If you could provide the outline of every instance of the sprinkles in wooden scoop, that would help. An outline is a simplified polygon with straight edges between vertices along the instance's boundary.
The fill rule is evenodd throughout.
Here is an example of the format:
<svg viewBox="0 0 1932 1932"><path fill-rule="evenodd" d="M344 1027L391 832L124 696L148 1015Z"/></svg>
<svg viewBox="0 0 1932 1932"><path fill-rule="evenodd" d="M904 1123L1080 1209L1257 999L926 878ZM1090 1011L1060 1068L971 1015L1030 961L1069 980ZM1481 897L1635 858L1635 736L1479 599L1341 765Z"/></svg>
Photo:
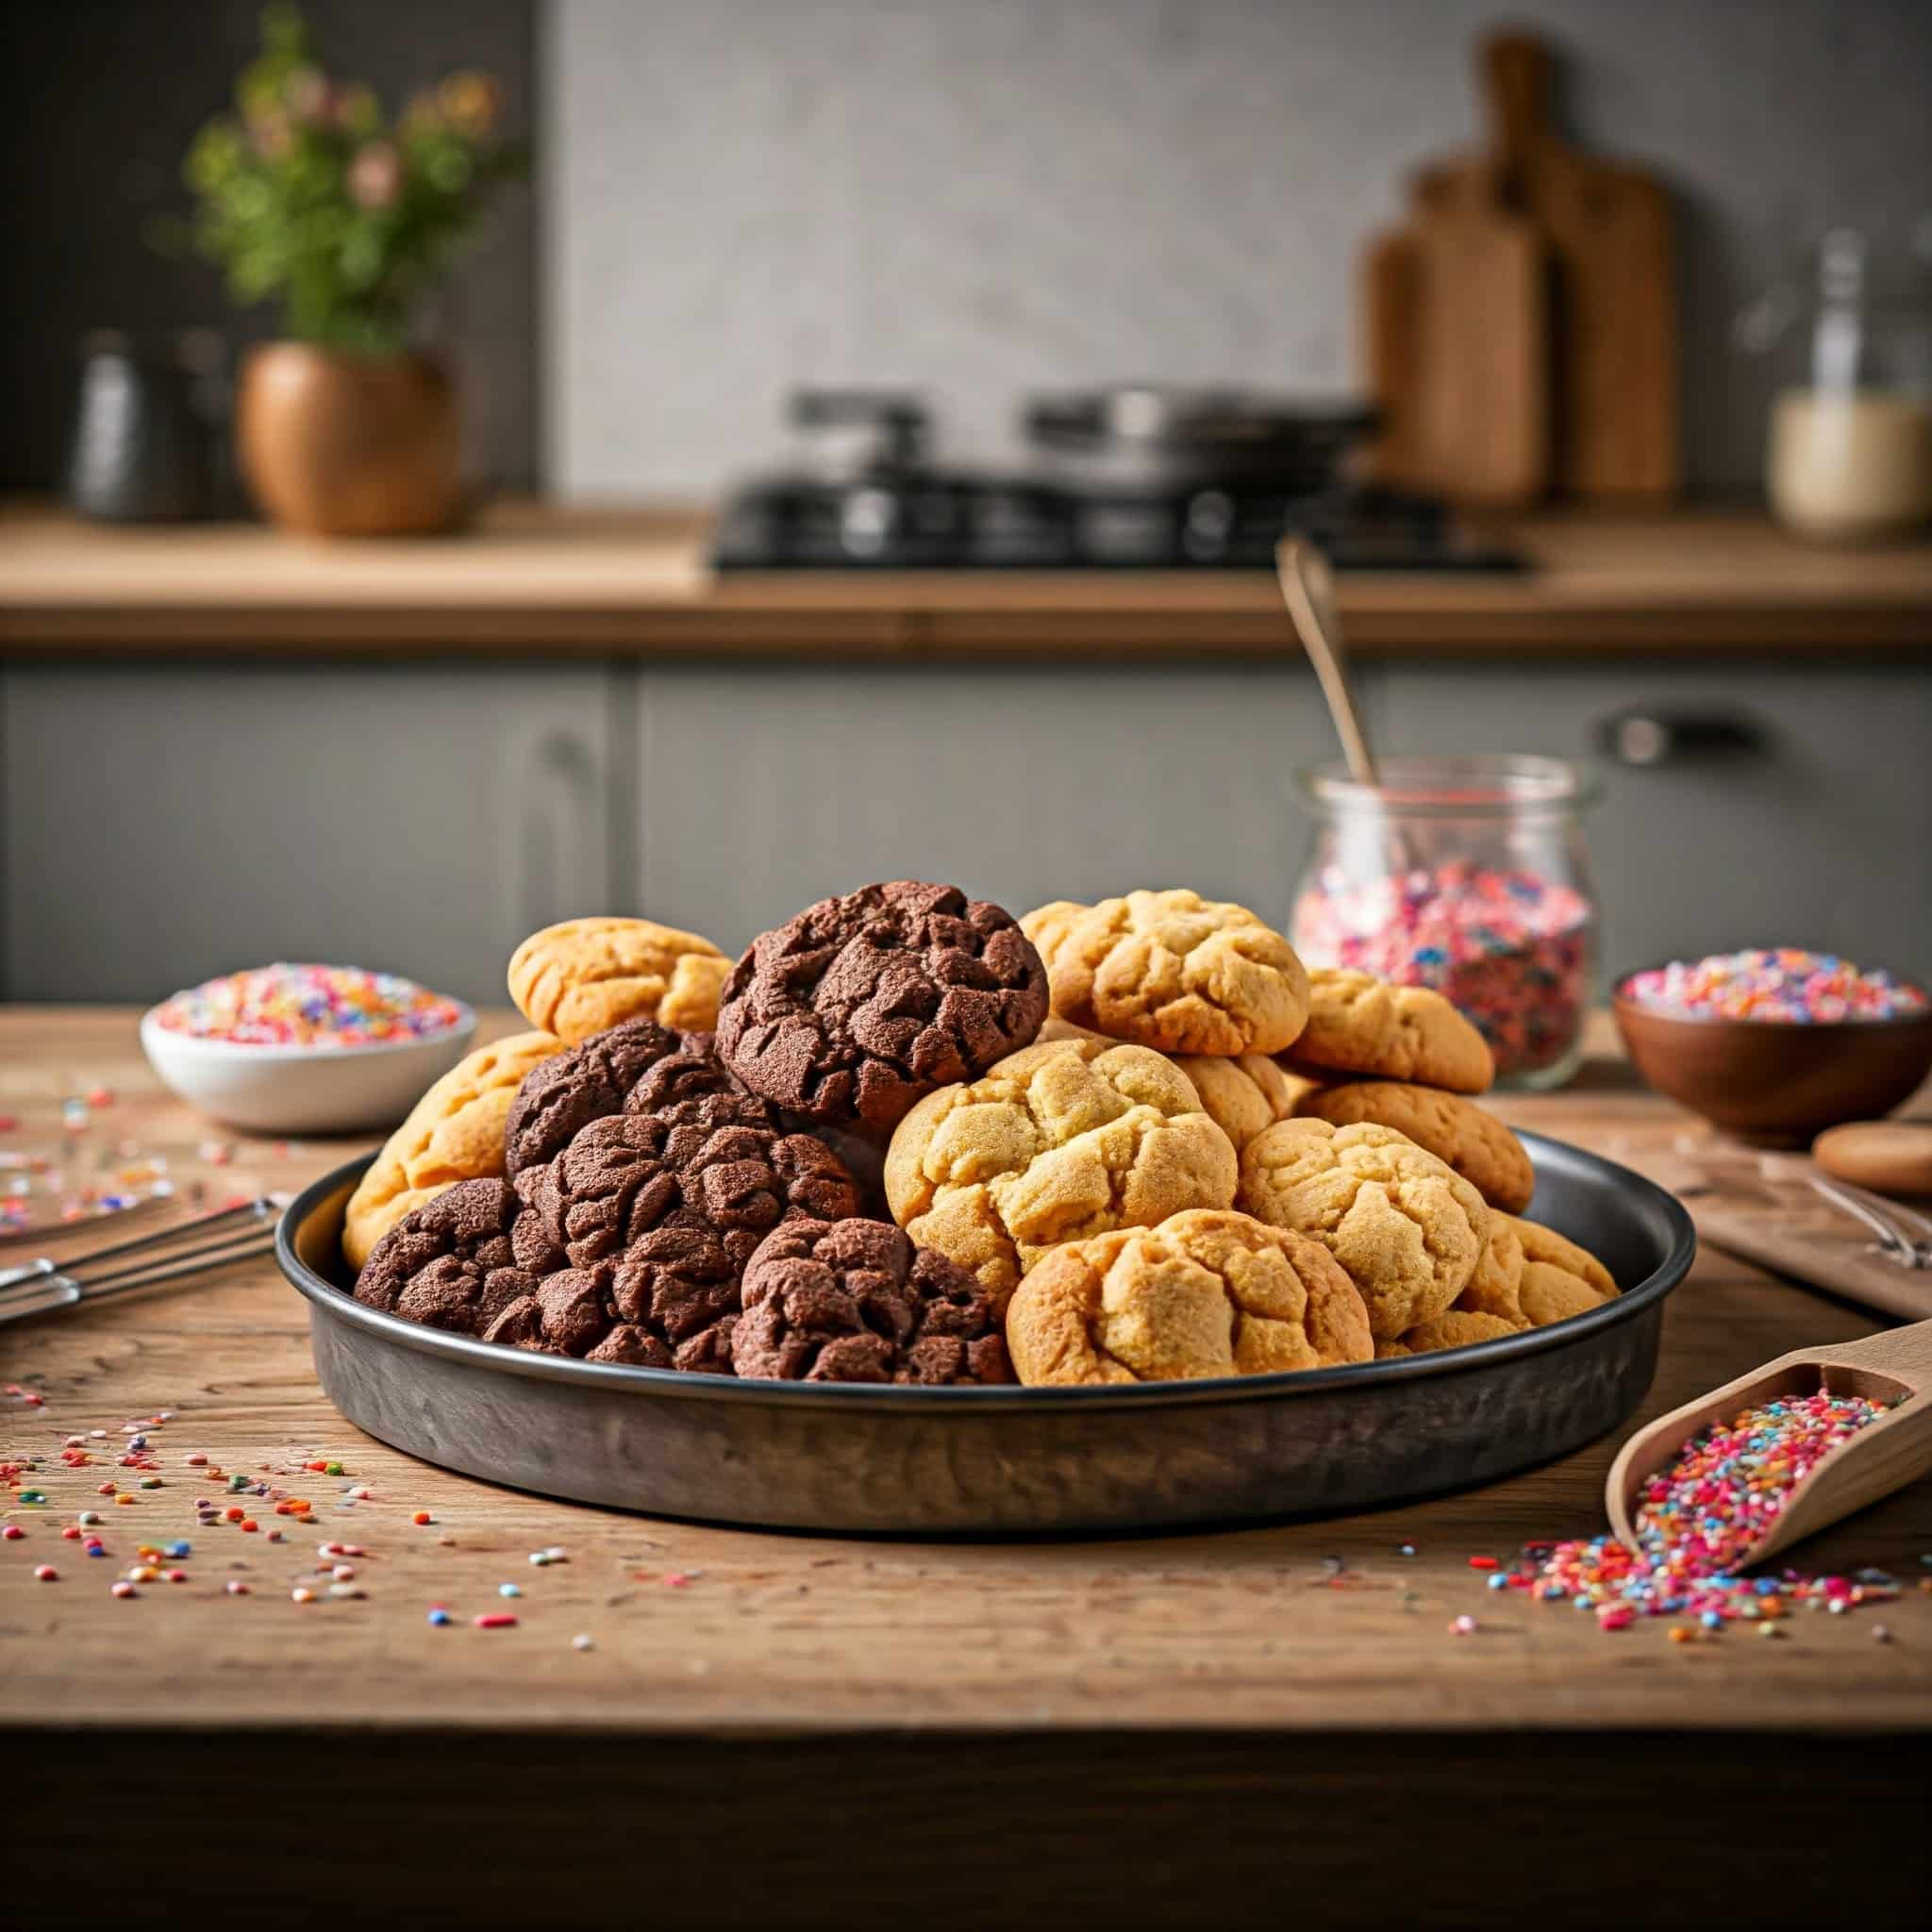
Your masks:
<svg viewBox="0 0 1932 1932"><path fill-rule="evenodd" d="M1878 1570L1861 1570L1851 1575L1807 1576L1790 1567L1774 1575L1741 1576L1733 1569L1821 1460L1859 1430L1888 1413L1888 1407L1858 1396L1835 1396L1821 1391L1759 1405L1690 1441L1674 1465L1647 1481L1637 1508L1635 1548L1612 1537L1525 1546L1523 1561L1489 1583L1594 1613L1603 1630L1624 1629L1639 1616L1685 1616L1711 1634L1733 1622L1774 1623L1796 1606L1842 1614L1862 1605L1890 1601L1899 1593L1896 1580Z"/></svg>

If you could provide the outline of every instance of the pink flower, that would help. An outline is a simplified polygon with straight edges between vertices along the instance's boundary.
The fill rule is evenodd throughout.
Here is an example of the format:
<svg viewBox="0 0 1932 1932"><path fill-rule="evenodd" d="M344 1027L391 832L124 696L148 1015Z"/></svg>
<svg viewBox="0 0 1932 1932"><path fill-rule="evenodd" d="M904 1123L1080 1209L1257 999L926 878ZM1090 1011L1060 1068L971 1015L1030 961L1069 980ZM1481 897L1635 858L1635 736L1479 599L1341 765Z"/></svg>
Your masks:
<svg viewBox="0 0 1932 1932"><path fill-rule="evenodd" d="M398 197L402 183L402 166L395 149L388 142L375 141L364 144L354 157L347 174L347 186L352 198L363 208L377 209L392 206Z"/></svg>
<svg viewBox="0 0 1932 1932"><path fill-rule="evenodd" d="M283 97L288 109L297 120L323 123L329 118L332 90L327 77L314 66L302 66L290 73L284 85Z"/></svg>

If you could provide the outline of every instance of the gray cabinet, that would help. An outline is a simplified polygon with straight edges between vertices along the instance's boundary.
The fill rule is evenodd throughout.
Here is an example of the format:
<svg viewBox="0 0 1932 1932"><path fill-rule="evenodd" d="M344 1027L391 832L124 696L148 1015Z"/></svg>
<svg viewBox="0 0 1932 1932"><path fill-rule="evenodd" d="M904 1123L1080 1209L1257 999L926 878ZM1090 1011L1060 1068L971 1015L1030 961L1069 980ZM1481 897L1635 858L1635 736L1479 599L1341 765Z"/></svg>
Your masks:
<svg viewBox="0 0 1932 1932"><path fill-rule="evenodd" d="M1099 895L1139 885L1186 884L1284 916L1306 830L1292 799L1295 770L1332 753L1331 734L1312 677L1301 665L1204 663L963 666L772 664L647 668L638 693L637 902L649 915L703 931L729 950L817 897L876 879L908 875L953 881L1021 911L1048 897Z"/></svg>
<svg viewBox="0 0 1932 1932"><path fill-rule="evenodd" d="M88 663L0 665L0 992L14 998L144 1000L224 969L287 956L389 966L471 999L500 1001L507 953L532 927L583 910L641 910L736 947L815 897L895 874L951 879L1021 910L1044 899L1183 882L1284 920L1308 836L1294 774L1335 751L1312 677L1294 662L891 663L752 658L734 663ZM1922 974L1932 966L1932 675L1924 667L1474 660L1381 659L1361 668L1372 731L1387 750L1544 751L1596 765L1606 790L1589 823L1612 968L1767 939L1827 944ZM1757 734L1754 750L1675 755L1639 770L1602 758L1598 722L1628 710L1743 721Z"/></svg>
<svg viewBox="0 0 1932 1932"><path fill-rule="evenodd" d="M508 952L530 927L608 900L610 676L601 668L216 663L41 665L22 661L0 668L0 873L5 891L5 992L21 1000L143 1000L235 966L288 957L391 968L464 997L501 1002Z"/></svg>
<svg viewBox="0 0 1932 1932"><path fill-rule="evenodd" d="M1535 751L1590 763L1602 778L1602 797L1586 824L1603 903L1606 966L1611 971L1747 944L1791 943L1836 947L1860 961L1924 974L1932 966L1932 673L1922 665L1631 664L1607 667L1474 660L1425 666L1399 661L1382 669L1376 711L1388 751ZM1625 714L1693 725L1675 749L1662 733L1638 732L1637 749L1659 754L1657 763L1632 767L1602 752L1601 721ZM1748 743L1700 742L1697 724L1741 724Z"/></svg>

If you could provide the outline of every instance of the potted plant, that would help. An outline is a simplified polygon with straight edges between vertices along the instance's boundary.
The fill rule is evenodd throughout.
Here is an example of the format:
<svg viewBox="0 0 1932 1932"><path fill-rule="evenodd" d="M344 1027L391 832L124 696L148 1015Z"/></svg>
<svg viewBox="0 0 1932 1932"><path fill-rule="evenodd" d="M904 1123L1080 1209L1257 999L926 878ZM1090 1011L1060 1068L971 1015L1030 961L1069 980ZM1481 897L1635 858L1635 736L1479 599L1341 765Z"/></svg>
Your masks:
<svg viewBox="0 0 1932 1932"><path fill-rule="evenodd" d="M201 251L225 266L232 296L242 305L279 298L287 339L255 347L243 361L237 402L238 458L263 511L289 528L336 535L381 535L445 529L457 516L460 499L457 403L448 373L415 342L417 316L496 189L523 168L522 149L497 137L501 92L489 75L461 71L412 100L391 125L368 87L335 83L313 60L304 22L292 6L274 6L263 16L263 52L240 76L236 115L215 118L195 138L184 170L197 201L194 233Z"/></svg>

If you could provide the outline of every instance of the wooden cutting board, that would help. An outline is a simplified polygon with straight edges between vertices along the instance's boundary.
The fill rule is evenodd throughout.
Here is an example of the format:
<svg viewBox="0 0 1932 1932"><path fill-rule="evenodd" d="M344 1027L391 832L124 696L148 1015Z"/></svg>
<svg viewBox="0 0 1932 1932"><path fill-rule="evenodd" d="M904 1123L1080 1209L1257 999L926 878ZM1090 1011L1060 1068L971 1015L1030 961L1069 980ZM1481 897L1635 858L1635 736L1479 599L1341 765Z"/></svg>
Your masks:
<svg viewBox="0 0 1932 1932"><path fill-rule="evenodd" d="M1482 177L1445 184L1404 226L1377 240L1366 258L1363 310L1368 320L1367 374L1386 424L1374 456L1378 476L1390 484L1440 493L1474 505L1514 507L1536 501L1550 481L1549 267L1546 247L1529 221L1500 207Z"/></svg>
<svg viewBox="0 0 1932 1932"><path fill-rule="evenodd" d="M1907 1322L1932 1320L1932 1271L1915 1270L1880 1257L1869 1230L1810 1191L1804 1176L1814 1169L1807 1158L1798 1155L1765 1157L1718 1141L1701 1155L1655 1154L1624 1155L1629 1163L1677 1195L1690 1214L1702 1241L1774 1272Z"/></svg>
<svg viewBox="0 0 1932 1932"><path fill-rule="evenodd" d="M1424 169L1416 181L1418 200L1426 206L1489 194L1527 220L1549 249L1553 276L1554 481L1566 493L1629 504L1670 499L1680 484L1677 312L1670 199L1660 180L1641 169L1590 158L1559 138L1552 119L1554 60L1547 44L1528 34L1508 33L1488 39L1480 54L1491 124L1491 153Z"/></svg>

